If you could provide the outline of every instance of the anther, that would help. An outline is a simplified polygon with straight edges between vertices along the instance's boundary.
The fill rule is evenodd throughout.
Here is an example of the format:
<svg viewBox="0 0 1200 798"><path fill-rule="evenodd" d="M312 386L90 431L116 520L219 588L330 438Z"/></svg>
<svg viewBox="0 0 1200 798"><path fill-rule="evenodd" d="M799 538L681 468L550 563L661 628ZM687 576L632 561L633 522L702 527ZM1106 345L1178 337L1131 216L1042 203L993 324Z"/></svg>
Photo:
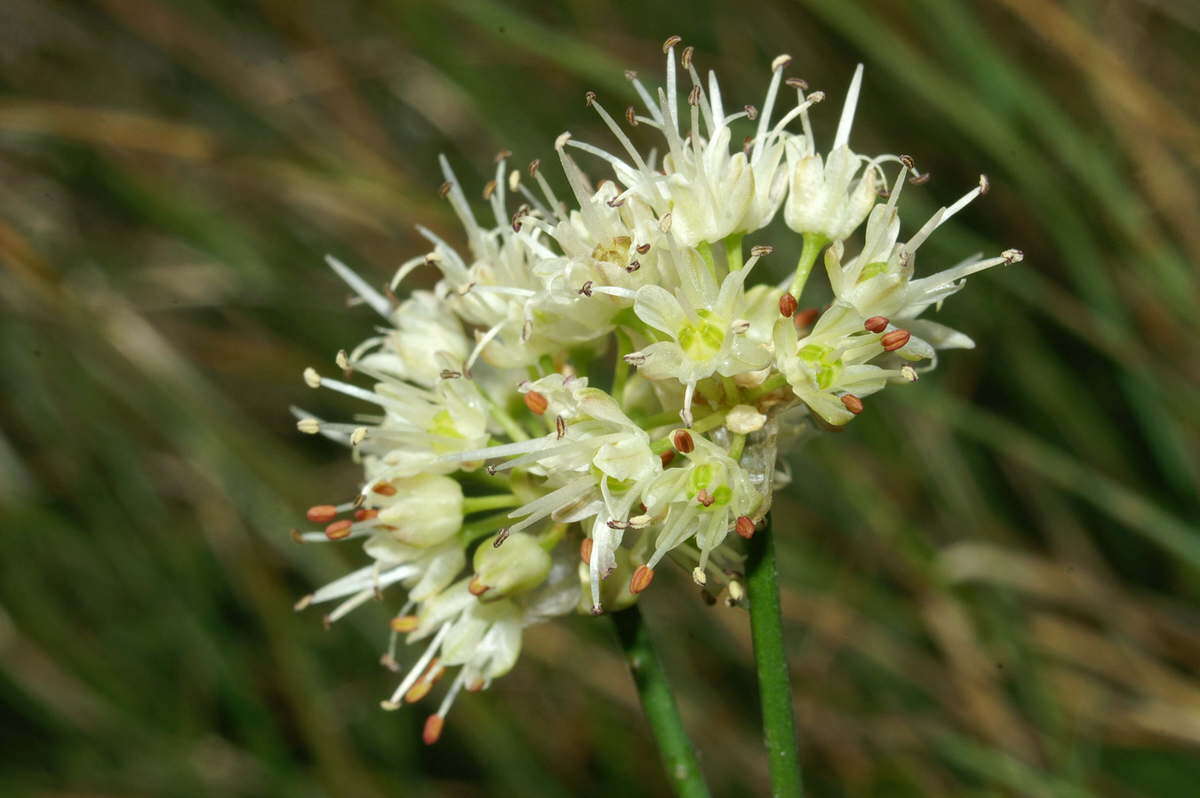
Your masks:
<svg viewBox="0 0 1200 798"><path fill-rule="evenodd" d="M752 538L756 530L756 525L750 517L742 515L738 517L735 524L735 531L741 537L748 540Z"/></svg>
<svg viewBox="0 0 1200 798"><path fill-rule="evenodd" d="M313 367L307 367L303 373L303 378L306 384L311 388L319 388L321 384L321 378L318 372Z"/></svg>
<svg viewBox="0 0 1200 798"><path fill-rule="evenodd" d="M580 549L580 557L582 562L586 564L590 564L593 546L593 540L590 538L585 538L581 540Z"/></svg>
<svg viewBox="0 0 1200 798"><path fill-rule="evenodd" d="M306 517L310 522L324 524L330 523L337 516L337 508L332 505L317 505L309 508L306 513Z"/></svg>
<svg viewBox="0 0 1200 798"><path fill-rule="evenodd" d="M585 93L585 106L590 108L594 104L597 98L597 92L590 90Z"/></svg>
<svg viewBox="0 0 1200 798"><path fill-rule="evenodd" d="M542 394L535 391L529 391L523 395L524 402L527 408L536 415L541 415L545 413L548 406L548 399Z"/></svg>
<svg viewBox="0 0 1200 798"><path fill-rule="evenodd" d="M643 255L647 253L651 248L651 243L645 243L637 246L636 249L637 253Z"/></svg>
<svg viewBox="0 0 1200 798"><path fill-rule="evenodd" d="M448 181L442 183L438 190L438 194L440 198L445 199L449 194L453 185Z"/></svg>
<svg viewBox="0 0 1200 798"><path fill-rule="evenodd" d="M632 260L628 265L625 270L629 273L633 273L637 271L641 268L641 263L637 260Z"/></svg>
<svg viewBox="0 0 1200 798"><path fill-rule="evenodd" d="M691 453L695 447L694 441L690 432L685 429L676 429L671 436L671 442L676 451L685 454Z"/></svg>
<svg viewBox="0 0 1200 798"><path fill-rule="evenodd" d="M728 584L729 599L736 603L741 601L745 594L744 589L740 581L735 580L731 580Z"/></svg>
<svg viewBox="0 0 1200 798"><path fill-rule="evenodd" d="M519 233L522 227L520 219L525 214L521 211L517 211L513 216L511 220L511 227L514 233Z"/></svg>
<svg viewBox="0 0 1200 798"><path fill-rule="evenodd" d="M709 491L702 489L696 494L696 499L699 504L705 507L710 507L715 502L715 498Z"/></svg>
<svg viewBox="0 0 1200 798"><path fill-rule="evenodd" d="M695 584L702 587L707 584L707 575L704 569L696 565L692 572L692 577Z"/></svg>
<svg viewBox="0 0 1200 798"><path fill-rule="evenodd" d="M630 528L637 530L644 528L652 522L652 519L650 515L643 513L630 518L628 523Z"/></svg>
<svg viewBox="0 0 1200 798"><path fill-rule="evenodd" d="M730 328L733 333L737 335L742 335L749 331L751 324L749 320L742 319L738 319L731 322Z"/></svg>
<svg viewBox="0 0 1200 798"><path fill-rule="evenodd" d="M911 156L904 154L899 156L900 163L911 171L915 170L915 161Z"/></svg>
<svg viewBox="0 0 1200 798"><path fill-rule="evenodd" d="M790 293L785 293L780 297L778 305L781 316L787 318L791 318L796 311L798 306L797 299Z"/></svg>
<svg viewBox="0 0 1200 798"><path fill-rule="evenodd" d="M580 288L577 293L588 297L592 297L592 288L595 282L588 280Z"/></svg>
<svg viewBox="0 0 1200 798"><path fill-rule="evenodd" d="M701 88L698 84L693 86L688 95L688 104L691 106L698 106L699 104L701 92Z"/></svg>
<svg viewBox="0 0 1200 798"><path fill-rule="evenodd" d="M910 185L922 185L928 182L931 178L931 172L926 172L918 174L914 173L907 181Z"/></svg>
<svg viewBox="0 0 1200 798"><path fill-rule="evenodd" d="M489 200L497 186L496 180L492 179L487 182L484 187L482 193L482 198L485 200Z"/></svg>
<svg viewBox="0 0 1200 798"><path fill-rule="evenodd" d="M669 449L660 455L661 464L664 469L673 461L676 453L674 449Z"/></svg>
<svg viewBox="0 0 1200 798"><path fill-rule="evenodd" d="M519 170L514 169L510 171L508 181L509 189L514 192L518 190L520 185L521 177Z"/></svg>
<svg viewBox="0 0 1200 798"><path fill-rule="evenodd" d="M351 532L352 521L345 519L333 522L327 525L324 531L326 537L330 540L340 540L346 538Z"/></svg>
<svg viewBox="0 0 1200 798"><path fill-rule="evenodd" d="M810 328L819 316L821 312L816 308L809 308L797 312L793 318L794 324L798 330L804 330Z"/></svg>
<svg viewBox="0 0 1200 798"><path fill-rule="evenodd" d="M638 73L634 70L628 69L624 71L624 75L626 79L631 81L637 79Z"/></svg>
<svg viewBox="0 0 1200 798"><path fill-rule="evenodd" d="M639 366L643 365L646 361L646 355L641 352L635 352L625 355L623 359L630 365Z"/></svg>
<svg viewBox="0 0 1200 798"><path fill-rule="evenodd" d="M350 445L356 447L367 437L368 429L360 426L354 429L351 434L349 439Z"/></svg>
<svg viewBox="0 0 1200 798"><path fill-rule="evenodd" d="M1022 261L1024 256L1022 250L1012 249L1007 249L1001 253L1001 257L1004 258L1005 262L1010 265Z"/></svg>
<svg viewBox="0 0 1200 798"><path fill-rule="evenodd" d="M659 227L661 231L665 233L670 231L672 220L672 214L669 212L659 218Z"/></svg>
<svg viewBox="0 0 1200 798"><path fill-rule="evenodd" d="M394 711L399 709L401 705L399 703L389 700L384 700L380 702L380 708L386 711Z"/></svg>
<svg viewBox="0 0 1200 798"><path fill-rule="evenodd" d="M885 331L889 323L889 319L882 316L874 316L867 319L864 323L864 328L873 333L881 333Z"/></svg>
<svg viewBox="0 0 1200 798"><path fill-rule="evenodd" d="M687 46L682 50L681 57L681 67L686 70L690 68L691 66L694 53L694 46Z"/></svg>
<svg viewBox="0 0 1200 798"><path fill-rule="evenodd" d="M335 362L338 367L344 371L351 371L351 365L346 350L343 349L338 351L337 355L335 357Z"/></svg>
<svg viewBox="0 0 1200 798"><path fill-rule="evenodd" d="M815 91L807 96L807 101L814 104L822 102L825 98L825 93L822 91Z"/></svg>
<svg viewBox="0 0 1200 798"><path fill-rule="evenodd" d="M863 409L863 404L861 399L855 395L847 393L841 396L840 400L844 407L850 412L855 415L861 413Z"/></svg>
<svg viewBox="0 0 1200 798"><path fill-rule="evenodd" d="M629 588L631 593L638 594L647 589L653 580L654 576L654 570L646 565L640 565L635 571L631 579Z"/></svg>
<svg viewBox="0 0 1200 798"><path fill-rule="evenodd" d="M918 381L919 377L917 370L912 365L905 365L900 368L901 377L909 382L914 382Z"/></svg>
<svg viewBox="0 0 1200 798"><path fill-rule="evenodd" d="M610 528L616 530L623 530L629 528L629 522L616 519L611 519L605 523Z"/></svg>
<svg viewBox="0 0 1200 798"><path fill-rule="evenodd" d="M353 515L356 522L368 521L378 517L379 513L379 509L369 508L358 508Z"/></svg>
<svg viewBox="0 0 1200 798"><path fill-rule="evenodd" d="M747 115L747 119L750 121L756 121L758 114L758 109L753 105L745 105L744 110Z"/></svg>
<svg viewBox="0 0 1200 798"><path fill-rule="evenodd" d="M462 373L458 371L447 369L443 369L440 373L440 377L443 379L456 379L462 377Z"/></svg>
<svg viewBox="0 0 1200 798"><path fill-rule="evenodd" d="M662 52L665 54L682 41L682 37L677 35L672 35L665 40L662 46Z"/></svg>
<svg viewBox="0 0 1200 798"><path fill-rule="evenodd" d="M317 434L320 430L320 424L318 420L314 418L304 418L297 421L296 427L301 433L308 434Z"/></svg>
<svg viewBox="0 0 1200 798"><path fill-rule="evenodd" d="M625 202L625 198L621 196L616 196L605 201L609 207L616 208L622 206Z"/></svg>
<svg viewBox="0 0 1200 798"><path fill-rule="evenodd" d="M880 341L885 351L894 351L903 347L908 343L911 337L910 333L906 330L902 329L896 329L880 337Z"/></svg>
<svg viewBox="0 0 1200 798"><path fill-rule="evenodd" d="M436 743L440 737L444 726L444 718L436 713L427 717L423 729L422 736L423 742L427 745L432 745Z"/></svg>
<svg viewBox="0 0 1200 798"><path fill-rule="evenodd" d="M494 163L499 163L507 159L513 155L512 151L507 149L501 149L496 155L494 159Z"/></svg>
<svg viewBox="0 0 1200 798"><path fill-rule="evenodd" d="M413 631L419 626L419 618L415 615L404 615L392 618L390 622L390 628L397 633L405 634Z"/></svg>
<svg viewBox="0 0 1200 798"><path fill-rule="evenodd" d="M540 159L535 159L530 162L528 169L528 173L531 178L536 176L537 173L540 166Z"/></svg>
<svg viewBox="0 0 1200 798"><path fill-rule="evenodd" d="M509 537L510 533L509 528L505 527L500 530L492 544L495 549L500 548Z"/></svg>
<svg viewBox="0 0 1200 798"><path fill-rule="evenodd" d="M556 138L554 146L557 151L563 149L572 136L570 132L564 132Z"/></svg>
<svg viewBox="0 0 1200 798"><path fill-rule="evenodd" d="M302 597L293 605L295 611L299 612L307 608L311 603L314 597L311 593Z"/></svg>
<svg viewBox="0 0 1200 798"><path fill-rule="evenodd" d="M809 89L809 84L804 79L797 77L790 77L784 81L787 86L796 89L806 91Z"/></svg>
<svg viewBox="0 0 1200 798"><path fill-rule="evenodd" d="M386 482L382 482L375 485L372 489L374 493L384 496L391 496L396 494L397 490L392 484Z"/></svg>
<svg viewBox="0 0 1200 798"><path fill-rule="evenodd" d="M480 581L477 576L472 578L468 585L468 590L470 594L477 597L482 595L490 589L490 586L486 585Z"/></svg>
<svg viewBox="0 0 1200 798"><path fill-rule="evenodd" d="M567 428L566 420L561 415L557 415L555 420L556 432L556 439L561 440L565 435Z"/></svg>
<svg viewBox="0 0 1200 798"><path fill-rule="evenodd" d="M979 178L980 195L986 195L990 189L990 182L986 175L987 174L981 174Z"/></svg>
<svg viewBox="0 0 1200 798"><path fill-rule="evenodd" d="M771 67L772 71L780 70L785 68L792 62L792 57L787 54L781 54L772 60Z"/></svg>
<svg viewBox="0 0 1200 798"><path fill-rule="evenodd" d="M757 245L750 248L750 255L757 257L764 257L774 253L774 247L770 245Z"/></svg>
<svg viewBox="0 0 1200 798"><path fill-rule="evenodd" d="M305 541L302 534L299 529L294 528L289 529L289 535L294 543L303 544Z"/></svg>

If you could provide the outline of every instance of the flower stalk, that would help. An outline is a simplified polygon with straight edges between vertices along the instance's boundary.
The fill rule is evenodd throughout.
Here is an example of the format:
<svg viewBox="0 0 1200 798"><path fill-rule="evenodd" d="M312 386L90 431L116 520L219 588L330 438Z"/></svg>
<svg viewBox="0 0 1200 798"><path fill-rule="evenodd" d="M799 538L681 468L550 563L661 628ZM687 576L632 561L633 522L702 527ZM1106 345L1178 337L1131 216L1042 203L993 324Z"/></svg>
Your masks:
<svg viewBox="0 0 1200 798"><path fill-rule="evenodd" d="M636 604L612 615L618 636L636 686L645 716L657 743L667 779L678 798L707 798L710 794L699 765L694 747L684 728L668 679L652 642L642 614Z"/></svg>
<svg viewBox="0 0 1200 798"><path fill-rule="evenodd" d="M769 514L764 527L752 538L747 568L747 582L750 604L751 629L763 722L764 739L768 753L772 795L776 798L798 798L803 792L790 680L782 632L781 611L773 530Z"/></svg>

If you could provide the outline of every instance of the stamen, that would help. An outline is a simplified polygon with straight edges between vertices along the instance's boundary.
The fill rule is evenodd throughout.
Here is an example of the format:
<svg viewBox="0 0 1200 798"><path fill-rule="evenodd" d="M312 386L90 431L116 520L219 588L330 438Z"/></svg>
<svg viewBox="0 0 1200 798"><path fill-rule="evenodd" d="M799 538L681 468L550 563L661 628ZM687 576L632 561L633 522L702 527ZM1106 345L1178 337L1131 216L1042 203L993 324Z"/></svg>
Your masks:
<svg viewBox="0 0 1200 798"><path fill-rule="evenodd" d="M867 319L864 323L865 329L873 333L882 333L887 328L889 321L886 317L880 316L874 316Z"/></svg>
<svg viewBox="0 0 1200 798"><path fill-rule="evenodd" d="M543 415L546 411L548 407L548 399L541 393L534 391L528 391L523 395L524 403L529 410L536 415Z"/></svg>
<svg viewBox="0 0 1200 798"><path fill-rule="evenodd" d="M792 317L796 311L798 306L798 302L795 296L790 293L785 293L780 297L778 305L781 316L788 318Z"/></svg>
<svg viewBox="0 0 1200 798"><path fill-rule="evenodd" d="M324 524L331 522L337 516L337 508L333 505L316 505L308 509L306 513L306 517L310 522Z"/></svg>
<svg viewBox="0 0 1200 798"><path fill-rule="evenodd" d="M863 409L863 404L860 398L852 394L843 394L840 398L841 402L848 411L855 415L860 414Z"/></svg>
<svg viewBox="0 0 1200 798"><path fill-rule="evenodd" d="M638 594L647 589L653 580L654 576L654 570L646 565L640 565L635 571L631 579L629 588L631 593Z"/></svg>
<svg viewBox="0 0 1200 798"><path fill-rule="evenodd" d="M752 519L747 516L739 516L735 524L735 531L741 537L748 540L752 538L756 531L756 525Z"/></svg>
<svg viewBox="0 0 1200 798"><path fill-rule="evenodd" d="M907 330L901 329L895 329L881 337L880 341L885 351L894 351L903 347L909 342L911 335Z"/></svg>
<svg viewBox="0 0 1200 798"><path fill-rule="evenodd" d="M685 454L691 453L695 447L694 441L690 432L685 429L677 429L671 435L672 444L676 451Z"/></svg>

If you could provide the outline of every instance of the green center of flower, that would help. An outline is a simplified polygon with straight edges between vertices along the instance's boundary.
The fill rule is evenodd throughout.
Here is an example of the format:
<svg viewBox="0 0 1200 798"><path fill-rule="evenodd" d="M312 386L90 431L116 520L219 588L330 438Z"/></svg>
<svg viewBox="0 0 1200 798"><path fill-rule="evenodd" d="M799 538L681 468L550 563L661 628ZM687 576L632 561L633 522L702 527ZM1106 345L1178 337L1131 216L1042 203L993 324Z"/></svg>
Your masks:
<svg viewBox="0 0 1200 798"><path fill-rule="evenodd" d="M428 433L436 438L462 439L466 437L457 429L451 414L448 410L443 409L434 416L431 423L427 429ZM434 439L430 447L437 453L445 453L450 451L454 448Z"/></svg>
<svg viewBox="0 0 1200 798"><path fill-rule="evenodd" d="M833 357L833 350L829 347L813 344L808 344L799 350L798 355L807 365L810 372L815 375L817 387L821 390L827 390L833 385L841 374L844 365L842 359Z"/></svg>
<svg viewBox="0 0 1200 798"><path fill-rule="evenodd" d="M707 490L711 494L712 500L711 504L706 505L705 510L728 505L732 497L732 489L724 481L725 476L724 469L712 463L703 463L694 467L688 479L687 493L688 499L693 499L703 490Z"/></svg>
<svg viewBox="0 0 1200 798"><path fill-rule="evenodd" d="M678 333L677 340L680 346L689 358L696 361L705 361L711 359L720 352L725 339L725 332L721 327L711 321L711 312L707 310L698 311L699 321L686 323Z"/></svg>

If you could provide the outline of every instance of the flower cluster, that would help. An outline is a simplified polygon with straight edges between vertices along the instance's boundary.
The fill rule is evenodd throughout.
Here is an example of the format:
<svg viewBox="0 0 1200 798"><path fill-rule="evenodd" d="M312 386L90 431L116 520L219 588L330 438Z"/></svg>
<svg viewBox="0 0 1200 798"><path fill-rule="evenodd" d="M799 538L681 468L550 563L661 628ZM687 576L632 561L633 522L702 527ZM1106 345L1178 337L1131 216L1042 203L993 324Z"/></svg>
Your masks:
<svg viewBox="0 0 1200 798"><path fill-rule="evenodd" d="M554 145L570 191L569 203L559 198L535 160L523 175L502 154L482 194L488 209L482 222L445 159L442 192L465 229L466 249L458 249L422 227L431 250L401 266L386 292L378 291L335 258L328 263L386 323L377 335L336 358L343 380L306 370L306 383L347 394L375 408L352 423L334 423L297 410L298 428L349 445L364 468L365 482L353 500L309 509L315 530L295 533L299 541L361 539L370 563L303 598L297 606L341 600L325 617L329 624L396 584L406 593L383 664L397 670L397 642L420 643L420 651L384 707L419 701L445 673L454 673L440 705L426 722L425 740L433 743L458 692L480 690L514 667L526 625L576 611L598 614L633 604L666 559L686 568L708 601L741 599L739 538L750 538L771 504L780 442L804 430L843 426L864 409L864 398L892 383L910 383L935 364L937 349L974 346L967 336L919 316L959 289L969 274L1021 258L1014 249L916 279L914 254L933 231L988 188L986 179L902 242L897 207L904 185L925 181L908 156L856 154L849 142L863 71L854 73L831 147L824 151L812 132L808 111L825 96L786 74L790 57L775 58L764 103L728 111L715 75L700 78L690 49L673 37L665 42L666 85L653 91L628 72L643 109L627 108L622 127L590 91L585 99L616 138L615 152L561 134ZM780 286L751 281L755 268L774 249L745 242L780 215L799 238L800 263ZM820 257L833 295L825 309L801 309L802 289ZM411 271L436 269L436 287L396 302L394 293ZM641 151L626 130L647 127L662 135L657 150ZM575 158L594 158L611 177L594 184ZM865 222L863 241L850 256L848 241ZM734 126L746 126L745 143L734 145Z"/></svg>

